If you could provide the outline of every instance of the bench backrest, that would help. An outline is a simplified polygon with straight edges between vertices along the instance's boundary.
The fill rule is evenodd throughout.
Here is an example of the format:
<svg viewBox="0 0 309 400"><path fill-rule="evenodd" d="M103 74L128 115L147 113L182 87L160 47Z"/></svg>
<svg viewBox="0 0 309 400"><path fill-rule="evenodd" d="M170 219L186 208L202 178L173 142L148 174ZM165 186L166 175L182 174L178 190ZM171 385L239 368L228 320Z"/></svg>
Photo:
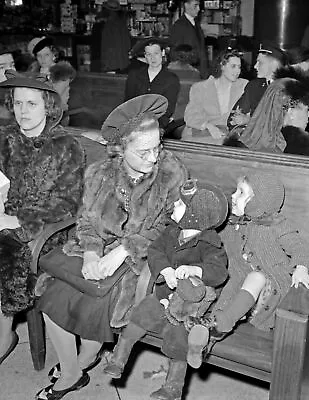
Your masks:
<svg viewBox="0 0 309 400"><path fill-rule="evenodd" d="M103 122L111 111L116 107L123 102L125 90L126 75L117 75L93 73L79 73L71 85L70 103L71 101L74 105L74 97L79 96L79 103L82 102L82 105L86 106L93 110L97 115L99 121ZM180 90L173 118L176 119L183 118L184 112L189 99L189 91L194 81L192 80L180 80Z"/></svg>

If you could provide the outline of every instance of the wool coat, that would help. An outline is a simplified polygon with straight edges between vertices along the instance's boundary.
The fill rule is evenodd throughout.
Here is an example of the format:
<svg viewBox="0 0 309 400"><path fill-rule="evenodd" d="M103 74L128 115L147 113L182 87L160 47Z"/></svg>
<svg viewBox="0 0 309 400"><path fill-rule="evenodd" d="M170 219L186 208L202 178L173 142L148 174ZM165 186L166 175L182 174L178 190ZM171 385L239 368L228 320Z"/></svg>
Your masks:
<svg viewBox="0 0 309 400"><path fill-rule="evenodd" d="M130 267L122 279L114 288L112 310L109 306L110 298L101 298L89 297L66 284L57 280L52 283L52 290L47 290L40 299L40 308L49 315L52 320L63 327L87 339L103 342L110 336L107 327L121 327L127 323L134 301L136 285L138 277L147 260L147 253L149 244L156 239L165 226L169 216L172 212L175 201L179 199L179 189L187 176L186 170L173 154L164 150L160 154L158 161L151 173L145 175L141 181L134 183L126 173L121 157L108 158L95 163L88 167L85 177L85 189L76 229L76 238L73 242L69 242L64 248L65 253L70 256L83 256L84 251L94 251L100 258L114 248L122 244L129 254L125 261ZM106 315L102 314L102 309L108 309ZM74 327L71 323L74 315ZM61 292L61 298L56 294ZM89 327L89 320L93 321Z"/></svg>
<svg viewBox="0 0 309 400"><path fill-rule="evenodd" d="M180 84L178 76L163 66L161 70L157 76L150 82L148 72L148 64L144 64L138 69L134 69L129 72L125 89L125 101L144 94L151 94L149 93L164 95L168 101L168 107L165 114L159 118L160 126L164 128L167 126L174 113L180 88Z"/></svg>
<svg viewBox="0 0 309 400"><path fill-rule="evenodd" d="M190 45L197 53L199 57L199 63L198 67L200 72L201 78L204 79L207 77L208 62L207 59L205 41L204 34L199 22L196 18L195 23L194 27L187 17L183 14L174 24L171 28L169 40L172 47L177 47L178 45L185 44Z"/></svg>
<svg viewBox="0 0 309 400"><path fill-rule="evenodd" d="M269 330L274 327L275 313L276 308L280 303L288 292L291 285L291 275L295 266L300 264L308 267L309 253L308 243L302 238L297 228L282 215L275 218L273 222L269 224L258 223L251 220L240 223L232 224L227 224L220 234L228 256L229 261L229 265L228 269L230 277L227 283L224 287L214 309L222 309L230 303L241 287L244 280L249 273L255 270L263 272L267 278L268 284L267 292L261 298L261 302L257 304L251 313L250 322L256 327L263 330Z"/></svg>
<svg viewBox="0 0 309 400"><path fill-rule="evenodd" d="M131 318L132 322L146 330L154 332L163 336L163 340L162 351L169 357L181 360L186 360L187 346L187 334L183 324L173 326L166 317L163 306L158 301L167 298L175 291L169 288L160 272L164 269L168 267L175 269L181 265L194 265L202 268L202 279L205 285L216 288L222 285L226 280L228 276L227 267L227 256L220 237L215 230L205 230L185 243L180 244L178 239L181 231L181 229L177 224L172 222L159 237L149 246L148 253L148 262L151 274L155 282L155 296L151 295L136 306Z"/></svg>
<svg viewBox="0 0 309 400"><path fill-rule="evenodd" d="M0 290L2 311L6 314L11 315L29 306L33 299L33 292L29 281L30 271L31 254L27 243L36 238L48 223L57 222L69 217L76 215L83 189L84 153L77 140L69 134L60 126L50 121L46 125L42 133L37 137L28 138L20 131L20 127L16 124L0 128L0 170L10 179L10 187L5 205L5 213L12 216L16 216L21 226L13 230L6 229L0 232L0 250L1 254L0 271Z"/></svg>
<svg viewBox="0 0 309 400"><path fill-rule="evenodd" d="M222 114L220 108L218 96L214 77L210 76L207 80L195 83L191 87L189 95L189 102L185 110L184 120L189 128L200 130L203 123L208 122L217 126L227 126L227 119L229 115L229 112ZM234 82L232 83L231 87L229 103L229 110L231 110L236 101L240 98L248 82L246 79L239 78Z"/></svg>

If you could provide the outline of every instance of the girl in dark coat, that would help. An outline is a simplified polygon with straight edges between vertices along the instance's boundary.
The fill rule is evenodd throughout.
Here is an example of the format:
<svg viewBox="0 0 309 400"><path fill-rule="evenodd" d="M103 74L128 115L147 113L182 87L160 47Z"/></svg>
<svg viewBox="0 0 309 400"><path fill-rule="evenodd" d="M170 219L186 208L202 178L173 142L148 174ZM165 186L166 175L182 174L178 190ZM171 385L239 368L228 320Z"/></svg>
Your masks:
<svg viewBox="0 0 309 400"><path fill-rule="evenodd" d="M31 253L28 244L41 233L46 223L56 222L75 215L81 198L84 166L84 155L79 143L58 124L62 114L59 96L44 76L21 75L9 69L6 73L7 79L0 86L12 89L8 101L8 109L14 113L15 124L0 128L0 169L10 182L7 198L0 196L0 252L1 256L0 269L0 295L1 301L0 324L0 365L14 348L19 340L17 334L11 330L14 314L31 306L34 298L33 288L30 271Z"/></svg>
<svg viewBox="0 0 309 400"><path fill-rule="evenodd" d="M170 224L158 239L151 244L148 251L148 261L151 274L156 283L156 290L155 295L149 295L135 308L128 325L119 338L111 359L109 363L105 368L105 372L115 378L120 377L133 345L148 332L153 332L163 337L162 351L169 357L170 363L167 379L162 388L151 394L151 398L171 400L180 399L187 367L187 360L191 366L198 368L201 363L201 352L199 357L194 352L195 343L188 343L188 334L185 327L186 313L177 320L185 323L175 321L165 309L168 300L176 287L181 286L179 281L191 277L199 277L208 288L204 297L205 301L198 304L199 308L194 310L193 315L203 315L215 297L207 297L207 293L215 293L213 289L223 284L227 277L227 257L220 238L214 228L220 225L226 217L227 211L227 200L219 189L210 185L197 188L195 181L190 180L182 187L180 200L175 203L174 211L171 218L176 222Z"/></svg>

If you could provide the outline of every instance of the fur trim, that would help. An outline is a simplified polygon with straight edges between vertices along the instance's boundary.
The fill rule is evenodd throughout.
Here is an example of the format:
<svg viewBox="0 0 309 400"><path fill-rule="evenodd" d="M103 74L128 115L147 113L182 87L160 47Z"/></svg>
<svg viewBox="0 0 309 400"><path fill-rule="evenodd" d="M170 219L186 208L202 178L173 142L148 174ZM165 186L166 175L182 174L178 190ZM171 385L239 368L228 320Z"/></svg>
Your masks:
<svg viewBox="0 0 309 400"><path fill-rule="evenodd" d="M33 305L34 299L34 289L35 279L30 267L32 258L31 252L28 246L19 242L9 235L11 234L6 231L2 231L0 237L0 257L1 261L0 266L1 288L1 308L4 315L11 316L18 312L26 309Z"/></svg>

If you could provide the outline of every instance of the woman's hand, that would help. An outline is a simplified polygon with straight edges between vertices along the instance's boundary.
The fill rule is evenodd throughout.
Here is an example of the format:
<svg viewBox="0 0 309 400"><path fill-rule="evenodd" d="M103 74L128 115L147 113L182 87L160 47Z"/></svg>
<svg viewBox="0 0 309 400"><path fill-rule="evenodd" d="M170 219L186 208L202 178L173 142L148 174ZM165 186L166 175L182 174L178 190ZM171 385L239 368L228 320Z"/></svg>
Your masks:
<svg viewBox="0 0 309 400"><path fill-rule="evenodd" d="M0 231L6 229L16 229L21 226L20 225L18 220L16 216L12 216L2 213L0 215Z"/></svg>
<svg viewBox="0 0 309 400"><path fill-rule="evenodd" d="M112 276L115 271L121 266L126 258L129 254L122 244L120 245L114 249L100 259L98 267L100 271L101 279L103 279L109 276Z"/></svg>
<svg viewBox="0 0 309 400"><path fill-rule="evenodd" d="M181 265L175 270L175 274L176 278L181 279L186 279L191 276L198 276L200 279L202 276L202 268L197 266L187 265Z"/></svg>
<svg viewBox="0 0 309 400"><path fill-rule="evenodd" d="M84 259L83 264L82 271L81 271L85 279L92 279L97 280L101 279L100 273L99 266L100 257L93 251L86 251L84 254Z"/></svg>
<svg viewBox="0 0 309 400"><path fill-rule="evenodd" d="M164 278L166 282L166 283L170 289L173 289L177 287L177 279L175 275L175 271L173 268L169 267L167 267L160 271L160 273Z"/></svg>
<svg viewBox="0 0 309 400"><path fill-rule="evenodd" d="M238 106L236 109L237 110L232 111L233 116L231 117L230 124L235 126L240 125L248 124L248 123L250 120L250 115L249 113L247 114L242 113L242 112Z"/></svg>
<svg viewBox="0 0 309 400"><path fill-rule="evenodd" d="M308 290L309 288L309 279L308 268L302 265L297 265L293 273L292 278L292 287L298 288L299 284L302 283Z"/></svg>
<svg viewBox="0 0 309 400"><path fill-rule="evenodd" d="M218 139L222 138L226 136L227 135L216 126L210 123L206 122L201 126L201 130L207 129L212 137L216 139Z"/></svg>

